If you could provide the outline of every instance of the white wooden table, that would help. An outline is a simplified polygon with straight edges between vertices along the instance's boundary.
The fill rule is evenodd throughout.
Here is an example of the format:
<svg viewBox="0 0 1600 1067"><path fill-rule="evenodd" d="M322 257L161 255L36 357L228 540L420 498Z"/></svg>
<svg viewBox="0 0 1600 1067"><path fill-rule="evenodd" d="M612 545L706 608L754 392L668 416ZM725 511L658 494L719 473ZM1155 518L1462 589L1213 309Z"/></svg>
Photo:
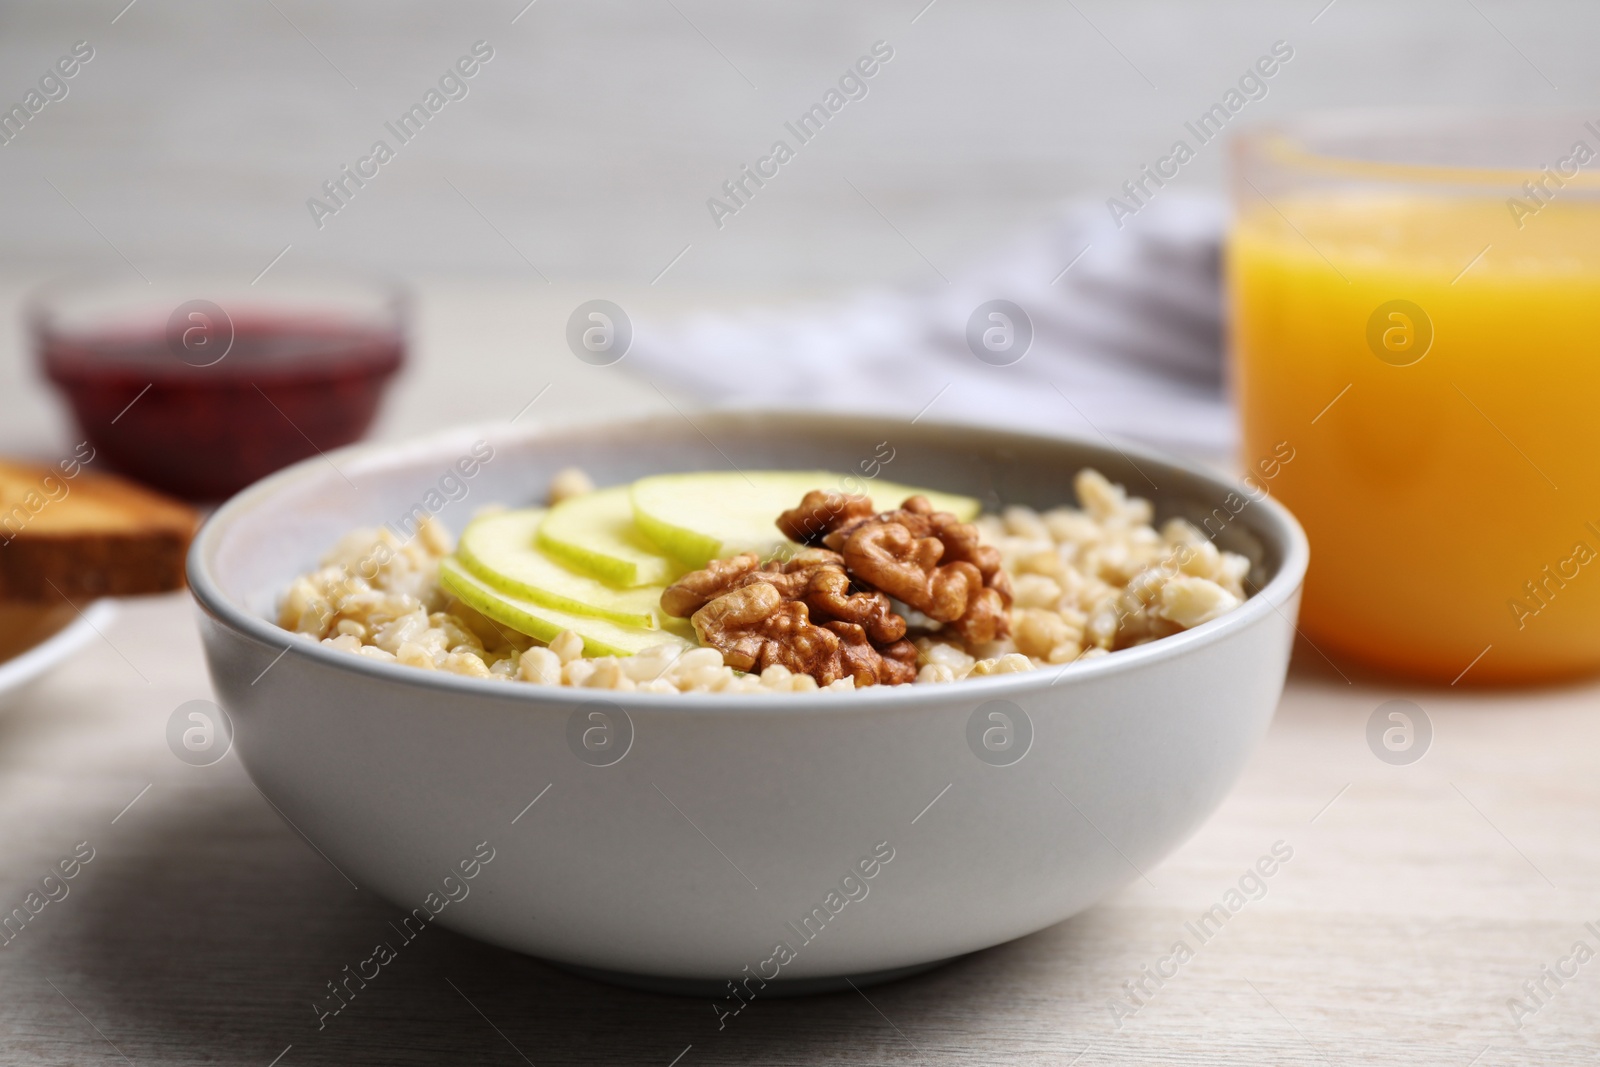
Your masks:
<svg viewBox="0 0 1600 1067"><path fill-rule="evenodd" d="M187 767L168 751L163 730L176 705L211 694L186 597L130 602L102 641L0 716L0 911L9 912L81 841L95 850L62 899L47 905L0 954L0 1063L175 1064L524 1063L760 1064L1105 1063L1408 1065L1594 1064L1600 1057L1600 962L1589 961L1517 1023L1507 1002L1582 942L1600 951L1600 845L1600 685L1531 691L1410 690L1301 655L1273 728L1230 798L1191 842L1100 905L1059 926L896 985L813 999L759 1002L722 1033L708 1003L608 988L440 930L427 934L321 1032L310 1004L346 963L364 957L395 909L345 881L276 816L231 756L208 768ZM421 365L398 395L381 432L390 437L465 418L510 417L490 404L554 378L566 411L666 407L647 385L584 377L590 369L529 343L587 295L548 292L525 300L439 289L424 304ZM12 347L0 350L0 448L46 450L66 434ZM1395 697L1415 700L1432 720L1432 748L1408 767L1380 762L1364 738L1373 708ZM1202 945L1188 928L1281 840L1294 854L1215 936ZM1120 1019L1110 1006L1165 957L1180 938L1194 951L1136 1012Z"/></svg>

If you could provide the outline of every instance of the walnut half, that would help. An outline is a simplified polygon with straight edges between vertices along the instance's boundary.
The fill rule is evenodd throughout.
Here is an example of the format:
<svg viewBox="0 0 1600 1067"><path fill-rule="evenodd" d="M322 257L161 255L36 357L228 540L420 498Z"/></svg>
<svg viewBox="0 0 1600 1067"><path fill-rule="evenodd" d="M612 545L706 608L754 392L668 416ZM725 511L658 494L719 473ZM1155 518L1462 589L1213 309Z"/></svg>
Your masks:
<svg viewBox="0 0 1600 1067"><path fill-rule="evenodd" d="M895 611L890 596L925 614L972 646L1009 635L1011 589L997 549L981 544L976 526L934 509L926 497L911 496L896 510L873 515L869 498L815 490L777 518L777 527L790 539L809 546L787 561L761 564L753 552L715 561L681 579L663 593L660 604L668 615L690 618L702 643L722 651L727 665L746 671L777 665L814 677L821 686L850 675L858 686L907 683L916 680L916 649L905 640L906 619Z"/></svg>
<svg viewBox="0 0 1600 1067"><path fill-rule="evenodd" d="M854 590L838 553L812 548L783 563L774 561L760 567L753 552L710 563L706 568L686 575L662 594L662 609L674 617L690 617L701 643L722 651L727 666L757 672L775 664L813 677L822 686L849 675L857 686L909 683L915 679L915 647L905 640L906 624L882 592Z"/></svg>
<svg viewBox="0 0 1600 1067"><path fill-rule="evenodd" d="M872 515L872 503L867 497L829 492L822 490L812 490L805 494L799 506L782 512L777 521L778 529L789 539L802 544L820 545L826 535L844 525L860 521Z"/></svg>
<svg viewBox="0 0 1600 1067"><path fill-rule="evenodd" d="M926 497L910 496L898 510L872 515L861 515L859 507L823 506L810 493L800 507L814 515L831 514L820 542L842 554L847 572L853 579L881 590L942 623L969 644L982 644L1008 635L1012 591L997 548L981 544L975 524L959 522L953 514L935 511Z"/></svg>

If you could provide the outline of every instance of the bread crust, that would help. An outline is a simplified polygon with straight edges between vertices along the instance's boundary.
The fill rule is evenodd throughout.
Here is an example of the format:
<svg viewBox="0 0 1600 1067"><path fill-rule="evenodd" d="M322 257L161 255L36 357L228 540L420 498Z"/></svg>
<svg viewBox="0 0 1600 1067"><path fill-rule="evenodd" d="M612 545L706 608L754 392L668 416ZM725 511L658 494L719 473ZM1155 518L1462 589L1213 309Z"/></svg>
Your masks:
<svg viewBox="0 0 1600 1067"><path fill-rule="evenodd" d="M121 478L78 470L70 476L54 468L0 462L0 600L35 602L159 593L183 588L185 556L199 517L189 507Z"/></svg>

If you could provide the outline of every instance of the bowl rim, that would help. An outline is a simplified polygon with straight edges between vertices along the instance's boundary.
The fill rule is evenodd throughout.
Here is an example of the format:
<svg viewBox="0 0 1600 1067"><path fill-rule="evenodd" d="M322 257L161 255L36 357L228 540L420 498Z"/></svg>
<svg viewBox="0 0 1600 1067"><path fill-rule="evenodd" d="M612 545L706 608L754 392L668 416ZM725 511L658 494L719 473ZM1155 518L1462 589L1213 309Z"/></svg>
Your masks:
<svg viewBox="0 0 1600 1067"><path fill-rule="evenodd" d="M344 459L343 470L357 464L381 462L391 465L493 435L503 441L511 433L518 442L575 432L620 431L666 419L656 414L606 420L551 420L517 427L501 421L472 423L396 441L359 443L302 460L243 489L208 516L192 542L186 562L189 589L200 609L235 633L258 642L342 672L462 696L499 697L535 706L553 705L563 709L600 702L628 711L652 712L677 709L685 713L858 714L877 709L900 709L957 694L970 694L972 704L1126 674L1225 641L1275 612L1298 631L1296 621L1282 611L1302 587L1310 551L1305 533L1291 512L1269 494L1249 502L1266 514L1253 523L1267 538L1275 535L1282 560L1270 581L1233 611L1194 628L1109 655L1047 669L990 676L941 685L876 686L852 692L762 694L696 693L648 693L519 684L383 663L324 646L283 629L225 596L209 570L208 551L227 530L288 486L327 475L327 464ZM1040 434L965 423L918 420L923 430L987 434L1017 442L1079 446L1174 470L1213 486L1221 497L1236 490L1236 484L1198 464L1136 443L1100 434L1101 442L1070 434ZM704 419L730 418L793 419L855 423L869 419L878 427L911 426L906 419L851 413L820 413L781 406L700 411Z"/></svg>

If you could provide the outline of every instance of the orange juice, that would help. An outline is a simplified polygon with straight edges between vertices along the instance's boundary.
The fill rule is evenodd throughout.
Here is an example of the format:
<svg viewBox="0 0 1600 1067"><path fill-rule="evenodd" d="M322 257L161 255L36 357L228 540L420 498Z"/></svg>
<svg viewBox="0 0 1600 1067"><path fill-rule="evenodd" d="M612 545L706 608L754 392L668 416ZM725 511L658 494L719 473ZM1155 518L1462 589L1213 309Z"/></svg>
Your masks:
<svg viewBox="0 0 1600 1067"><path fill-rule="evenodd" d="M1233 371L1247 468L1287 440L1295 454L1268 486L1306 526L1313 550L1302 608L1302 630L1337 665L1354 659L1412 677L1465 684L1554 678L1600 668L1600 209L1593 186L1548 186L1515 210L1516 182L1497 190L1384 188L1378 183L1245 191L1228 250Z"/></svg>

